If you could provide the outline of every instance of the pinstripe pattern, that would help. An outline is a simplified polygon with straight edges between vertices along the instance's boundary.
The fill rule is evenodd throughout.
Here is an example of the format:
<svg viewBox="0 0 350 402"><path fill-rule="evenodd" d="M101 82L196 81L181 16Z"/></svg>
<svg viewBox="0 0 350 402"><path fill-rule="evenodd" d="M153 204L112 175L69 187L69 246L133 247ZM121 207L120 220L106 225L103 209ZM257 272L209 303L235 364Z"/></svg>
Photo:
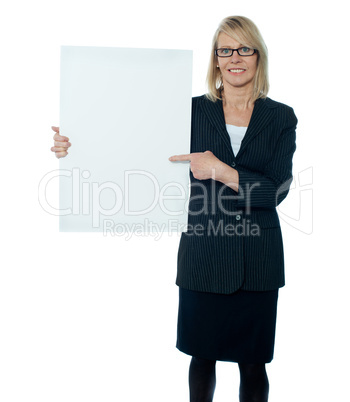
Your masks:
<svg viewBox="0 0 350 402"><path fill-rule="evenodd" d="M292 178L292 158L296 148L295 133L297 119L292 108L267 98L256 101L250 122L237 156L232 149L229 136L226 130L222 101L212 102L204 96L193 98L192 107L192 121L191 152L202 152L209 150L222 161L236 169L239 174L239 189L238 193L227 186L215 180L196 180L190 171L191 185L191 192L188 223L189 227L187 232L182 234L178 254L177 285L186 289L218 293L231 293L240 288L247 290L273 290L285 285L282 235L276 207L287 196Z"/></svg>

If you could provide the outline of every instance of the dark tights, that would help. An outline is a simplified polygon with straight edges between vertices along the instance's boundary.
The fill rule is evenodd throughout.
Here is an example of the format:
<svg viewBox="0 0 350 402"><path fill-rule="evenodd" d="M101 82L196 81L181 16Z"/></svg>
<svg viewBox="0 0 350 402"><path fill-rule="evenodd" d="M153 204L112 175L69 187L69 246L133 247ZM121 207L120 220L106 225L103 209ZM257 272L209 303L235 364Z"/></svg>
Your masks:
<svg viewBox="0 0 350 402"><path fill-rule="evenodd" d="M239 392L240 402L267 402L268 400L269 384L264 362L263 364L243 364L239 363L240 375L241 380L240 385Z"/></svg>
<svg viewBox="0 0 350 402"><path fill-rule="evenodd" d="M190 402L212 402L216 383L216 378L215 369L216 361L192 357L189 372ZM238 363L240 372L240 377L239 398L240 402L268 402L268 397L269 385L268 378L266 373L265 364L254 364Z"/></svg>

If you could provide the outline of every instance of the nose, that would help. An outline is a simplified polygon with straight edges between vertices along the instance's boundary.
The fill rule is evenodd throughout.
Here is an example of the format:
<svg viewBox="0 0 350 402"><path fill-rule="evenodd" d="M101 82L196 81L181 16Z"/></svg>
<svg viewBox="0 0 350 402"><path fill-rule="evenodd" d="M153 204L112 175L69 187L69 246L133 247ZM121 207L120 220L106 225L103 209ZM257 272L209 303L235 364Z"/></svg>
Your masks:
<svg viewBox="0 0 350 402"><path fill-rule="evenodd" d="M240 55L239 55L237 50L234 50L232 55L230 59L233 62L239 61L241 60Z"/></svg>

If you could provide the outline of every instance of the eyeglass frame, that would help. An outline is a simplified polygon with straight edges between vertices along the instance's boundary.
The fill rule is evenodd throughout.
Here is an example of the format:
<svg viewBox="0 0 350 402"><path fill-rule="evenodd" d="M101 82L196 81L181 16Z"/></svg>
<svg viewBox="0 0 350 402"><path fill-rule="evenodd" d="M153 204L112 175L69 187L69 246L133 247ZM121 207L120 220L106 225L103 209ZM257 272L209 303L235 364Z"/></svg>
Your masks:
<svg viewBox="0 0 350 402"><path fill-rule="evenodd" d="M244 48L248 46L244 46L237 49L223 48L221 48L215 49L215 55L218 57L232 57L234 53L234 51L237 51L238 55L244 57L248 57L253 56L256 52L257 54L257 49L252 49L255 51L250 55L243 55L239 53L239 50ZM233 52L229 55L225 56L219 56L217 53L218 49L219 51L220 49L225 49L230 50Z"/></svg>

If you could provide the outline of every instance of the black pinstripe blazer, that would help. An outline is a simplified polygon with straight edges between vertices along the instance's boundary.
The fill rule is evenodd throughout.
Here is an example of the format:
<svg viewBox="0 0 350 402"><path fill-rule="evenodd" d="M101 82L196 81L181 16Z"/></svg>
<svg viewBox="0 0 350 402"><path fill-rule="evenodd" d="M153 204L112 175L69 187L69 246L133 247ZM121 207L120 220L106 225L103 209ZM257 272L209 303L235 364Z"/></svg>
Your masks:
<svg viewBox="0 0 350 402"><path fill-rule="evenodd" d="M193 98L192 107L191 152L202 152L209 150L222 161L238 170L239 178L239 188L238 192L216 180L196 180L190 172L191 184L191 192L189 206L188 231L182 234L179 247L176 285L187 289L218 293L231 293L240 288L247 290L270 290L285 286L283 245L280 224L275 207L287 196L292 178L292 158L296 148L296 131L297 119L292 108L267 98L256 100L248 128L241 144L238 154L234 155L226 128L222 104L221 100L213 102L203 96Z"/></svg>

